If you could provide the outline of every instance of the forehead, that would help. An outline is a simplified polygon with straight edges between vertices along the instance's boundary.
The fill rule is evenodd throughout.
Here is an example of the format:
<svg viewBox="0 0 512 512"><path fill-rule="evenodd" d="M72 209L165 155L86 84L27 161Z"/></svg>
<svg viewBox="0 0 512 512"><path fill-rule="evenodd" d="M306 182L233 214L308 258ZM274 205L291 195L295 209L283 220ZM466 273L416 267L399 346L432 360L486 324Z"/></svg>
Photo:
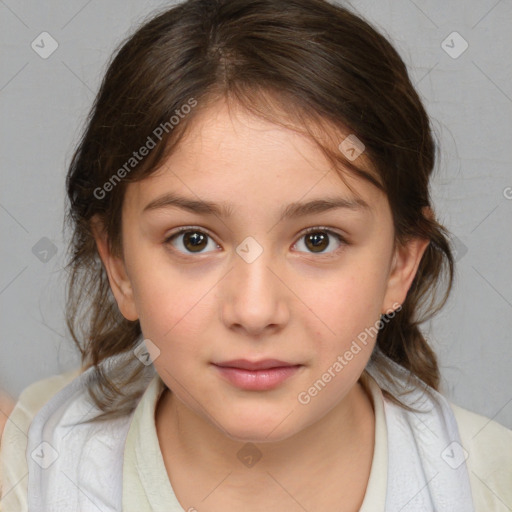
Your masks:
<svg viewBox="0 0 512 512"><path fill-rule="evenodd" d="M188 128L186 134L171 154L155 172L143 180L128 185L125 198L126 208L141 210L153 199L166 191L174 191L186 196L235 204L261 203L269 206L326 196L341 195L350 200L361 200L378 209L385 198L383 193L370 183L345 170L341 180L340 173L311 139L300 132L267 121L249 113L235 104L219 101L198 113Z"/></svg>

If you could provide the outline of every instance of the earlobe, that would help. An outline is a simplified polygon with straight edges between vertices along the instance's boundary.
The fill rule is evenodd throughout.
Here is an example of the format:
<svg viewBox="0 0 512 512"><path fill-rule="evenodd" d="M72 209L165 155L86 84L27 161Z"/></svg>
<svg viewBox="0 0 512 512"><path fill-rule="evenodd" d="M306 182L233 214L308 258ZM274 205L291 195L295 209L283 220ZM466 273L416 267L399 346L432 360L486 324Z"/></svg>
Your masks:
<svg viewBox="0 0 512 512"><path fill-rule="evenodd" d="M100 219L95 216L91 221L91 228L96 244L97 249L107 274L112 292L115 298L121 313L127 320L134 321L138 319L138 315L135 306L131 282L128 276L123 259L113 254L110 250L107 234Z"/></svg>
<svg viewBox="0 0 512 512"><path fill-rule="evenodd" d="M416 274L422 258L429 244L429 239L415 238L410 240L405 245L396 245L390 270L383 307L387 309L381 313L385 314L393 309L393 304L403 304Z"/></svg>

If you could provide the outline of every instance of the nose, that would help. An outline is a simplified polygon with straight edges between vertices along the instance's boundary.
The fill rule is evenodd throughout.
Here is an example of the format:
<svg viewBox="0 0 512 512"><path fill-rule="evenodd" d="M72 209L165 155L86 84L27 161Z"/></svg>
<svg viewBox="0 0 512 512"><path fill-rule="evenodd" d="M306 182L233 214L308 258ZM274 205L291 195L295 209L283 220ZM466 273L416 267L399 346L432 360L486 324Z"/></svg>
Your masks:
<svg viewBox="0 0 512 512"><path fill-rule="evenodd" d="M265 335L281 330L289 320L289 298L291 293L286 284L282 269L271 252L264 250L253 260L242 252L233 254L233 264L231 270L222 281L222 317L225 324L228 328L242 331L246 334L254 337Z"/></svg>

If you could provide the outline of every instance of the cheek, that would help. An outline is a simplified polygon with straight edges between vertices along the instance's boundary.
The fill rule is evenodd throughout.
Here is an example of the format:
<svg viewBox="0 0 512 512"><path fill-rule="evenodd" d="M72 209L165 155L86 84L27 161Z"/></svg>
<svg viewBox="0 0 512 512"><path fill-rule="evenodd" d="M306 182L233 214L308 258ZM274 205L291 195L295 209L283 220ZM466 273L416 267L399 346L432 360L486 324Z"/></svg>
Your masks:
<svg viewBox="0 0 512 512"><path fill-rule="evenodd" d="M204 324L208 322L211 309L208 305L210 299L209 294L215 286L215 276L197 276L193 279L177 266L172 266L164 256L152 253L145 257L141 254L137 261L133 261L131 278L135 304L144 336L153 340L158 344L167 345L174 339L184 336L188 339L195 340L204 329Z"/></svg>
<svg viewBox="0 0 512 512"><path fill-rule="evenodd" d="M384 280L381 274L369 265L357 265L348 267L337 274L333 274L312 289L310 281L307 286L298 288L298 296L304 297L303 301L310 310L312 319L317 325L317 329L325 335L340 339L346 339L358 334L358 332L379 319L382 302L385 291Z"/></svg>
<svg viewBox="0 0 512 512"><path fill-rule="evenodd" d="M167 279L154 279L150 277L144 281L144 286L138 289L138 307L140 323L144 338L150 339L159 349L159 355L154 361L155 368L169 387L173 388L183 382L186 376L197 374L198 366L208 358L205 352L205 332L210 323L211 309L208 303L208 296L205 297L205 287L197 283L187 282L186 292L180 284L180 279L175 275L170 273Z"/></svg>
<svg viewBox="0 0 512 512"><path fill-rule="evenodd" d="M385 270L380 262L369 252L366 258L359 252L359 258L353 260L331 278L321 282L319 286L313 289L304 287L301 291L305 304L311 304L312 312L306 315L309 323L309 330L313 339L315 356L314 369L315 378L321 380L320 385L328 382L329 393L318 393L323 397L315 403L317 408L327 404L341 396L351 384L355 383L364 369L373 349L378 331L376 324L380 318L382 303L385 291Z"/></svg>

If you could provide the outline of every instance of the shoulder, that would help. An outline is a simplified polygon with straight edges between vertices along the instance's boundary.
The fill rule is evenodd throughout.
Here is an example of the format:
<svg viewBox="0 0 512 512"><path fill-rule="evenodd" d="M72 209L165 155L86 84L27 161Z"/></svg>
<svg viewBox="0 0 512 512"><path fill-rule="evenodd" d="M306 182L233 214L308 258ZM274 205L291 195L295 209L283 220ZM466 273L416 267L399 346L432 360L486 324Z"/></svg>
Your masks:
<svg viewBox="0 0 512 512"><path fill-rule="evenodd" d="M77 376L81 373L81 369L75 369L70 371L43 379L35 382L25 388L20 395L18 400L13 410L13 415L15 411L27 417L33 417L50 398Z"/></svg>
<svg viewBox="0 0 512 512"><path fill-rule="evenodd" d="M67 372L40 380L30 385L23 390L10 414L1 437L0 450L0 496L9 493L2 501L2 510L26 510L23 488L26 488L27 465L26 461L27 437L32 420L39 411L54 395L81 373L81 369L75 369Z"/></svg>
<svg viewBox="0 0 512 512"><path fill-rule="evenodd" d="M512 510L512 431L495 421L486 417L450 403L456 419L467 465L475 504L476 512L491 510Z"/></svg>
<svg viewBox="0 0 512 512"><path fill-rule="evenodd" d="M25 388L20 395L8 419L2 439L12 430L13 424L26 434L25 426L29 426L30 422L40 409L61 389L81 373L81 369L75 369L70 371L43 379L35 382Z"/></svg>

